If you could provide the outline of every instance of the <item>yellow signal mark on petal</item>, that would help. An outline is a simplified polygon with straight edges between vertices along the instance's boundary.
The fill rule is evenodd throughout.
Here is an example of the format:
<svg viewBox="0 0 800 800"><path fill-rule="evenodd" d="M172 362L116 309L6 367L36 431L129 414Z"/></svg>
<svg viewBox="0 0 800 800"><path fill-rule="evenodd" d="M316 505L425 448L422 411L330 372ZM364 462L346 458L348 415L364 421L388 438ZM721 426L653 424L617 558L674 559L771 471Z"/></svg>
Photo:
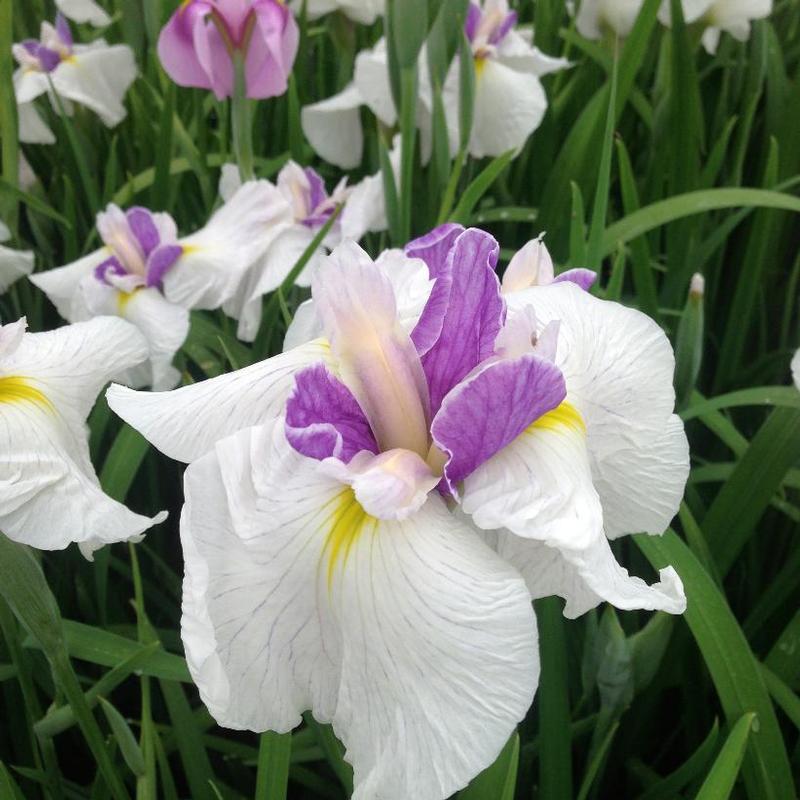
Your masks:
<svg viewBox="0 0 800 800"><path fill-rule="evenodd" d="M327 579L329 591L331 589L336 568L340 561L345 566L352 547L364 532L370 528L374 531L377 525L377 520L366 512L356 498L353 489L349 487L339 494L333 501L333 511L330 517L330 528L326 539L323 555L327 554Z"/></svg>
<svg viewBox="0 0 800 800"><path fill-rule="evenodd" d="M0 403L13 403L28 402L42 407L48 410L52 410L52 404L43 392L35 386L30 379L20 376L6 376L0 378Z"/></svg>
<svg viewBox="0 0 800 800"><path fill-rule="evenodd" d="M120 315L124 315L128 305L138 290L137 288L132 291L128 292L119 291L117 297L117 310Z"/></svg>
<svg viewBox="0 0 800 800"><path fill-rule="evenodd" d="M477 55L474 59L476 78L480 78L483 71L486 65L487 57L482 55Z"/></svg>
<svg viewBox="0 0 800 800"><path fill-rule="evenodd" d="M571 404L565 401L555 408L541 416L528 428L528 432L534 433L537 430L556 430L566 428L585 434L586 430L585 423L579 411Z"/></svg>

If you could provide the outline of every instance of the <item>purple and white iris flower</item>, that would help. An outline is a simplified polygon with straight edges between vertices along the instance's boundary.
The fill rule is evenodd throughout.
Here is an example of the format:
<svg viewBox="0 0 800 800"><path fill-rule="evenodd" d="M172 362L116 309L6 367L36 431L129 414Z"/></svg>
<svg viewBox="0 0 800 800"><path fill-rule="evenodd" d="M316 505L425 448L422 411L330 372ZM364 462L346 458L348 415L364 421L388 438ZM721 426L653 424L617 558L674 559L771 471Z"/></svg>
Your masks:
<svg viewBox="0 0 800 800"><path fill-rule="evenodd" d="M473 128L468 153L477 158L500 155L508 150L521 148L540 123L546 110L547 99L538 77L570 66L565 59L549 57L532 46L532 31L515 29L516 15L509 10L507 0L486 0L483 5L471 2L465 28L471 44L476 67L476 87ZM392 127L397 124L397 114L390 89L386 43L382 38L371 50L362 51L356 58L353 82L340 93L303 109L301 119L305 136L322 158L344 169L354 168L361 163L363 142L360 108L366 105L385 126ZM416 115L424 161L429 158L432 138L432 99L424 47L419 58L419 95ZM457 152L459 140L458 58L448 71L443 94L452 155Z"/></svg>
<svg viewBox="0 0 800 800"><path fill-rule="evenodd" d="M34 253L27 251L19 251L0 245L0 294L5 292L12 284L20 278L30 274L34 266ZM0 221L0 243L8 241L11 237L11 233L5 224Z"/></svg>
<svg viewBox="0 0 800 800"><path fill-rule="evenodd" d="M290 731L309 708L319 721L331 722L354 769L355 798L443 800L492 763L533 700L539 672L536 626L530 598L559 593L572 616L607 600L621 607L684 611L683 587L673 568L662 569L660 582L650 587L617 564L606 537L634 531L662 532L677 509L687 475L688 453L682 426L673 413L673 353L663 332L641 313L593 297L571 279L503 293L495 271L500 247L488 233L449 224L374 263L355 243L343 242L313 276L309 315L323 335L244 370L165 393L141 393L113 385L106 395L112 408L168 456L187 462L181 532L185 561L182 632L189 667L206 705L220 725L238 729Z"/></svg>
<svg viewBox="0 0 800 800"><path fill-rule="evenodd" d="M262 308L262 297L278 288L338 206L342 205L343 209L319 248L296 280L296 285L307 287L321 259L344 239L360 240L366 233L385 230L387 226L382 178L380 174L367 177L354 186L347 186L346 177L328 194L324 181L314 169L302 167L290 160L278 173L277 188L286 202L288 222L284 219L277 223L274 239L262 257L249 272L236 294L224 307L225 312L239 321L238 338L253 342L260 323ZM223 166L219 193L227 200L241 184L238 167L230 164ZM391 155L392 162L397 162L396 150Z"/></svg>
<svg viewBox="0 0 800 800"><path fill-rule="evenodd" d="M26 333L26 319L0 326L0 435L3 457L0 463L0 528L9 539L44 550L59 550L76 541L84 555L90 559L92 552L107 543L140 539L144 531L166 518L166 512L150 518L136 514L103 492L89 457L87 418L100 391L113 376L147 358L147 344L135 328L122 320L106 317L41 333Z"/></svg>
<svg viewBox="0 0 800 800"><path fill-rule="evenodd" d="M184 0L163 29L158 41L158 54L164 69L178 85L212 90L219 100L233 95L235 80L234 58L243 58L247 98L260 99L282 95L288 87L288 78L296 56L300 32L291 11L279 0Z"/></svg>
<svg viewBox="0 0 800 800"><path fill-rule="evenodd" d="M268 247L285 215L284 203L274 187L266 181L247 182L212 217L206 226L190 236L178 238L176 224L168 214L151 212L138 206L124 212L113 204L97 216L97 229L105 246L71 264L31 276L31 280L44 291L65 319L74 322L104 315L119 316L137 325L151 348L148 362L117 378L134 386L151 386L156 389L173 388L180 380L180 372L172 366L173 357L185 340L189 330L189 308L217 309L234 296L248 271Z"/></svg>
<svg viewBox="0 0 800 800"><path fill-rule="evenodd" d="M607 36L624 38L628 36L631 31L642 6L643 0L582 0L575 21L578 32L587 39L598 40Z"/></svg>
<svg viewBox="0 0 800 800"><path fill-rule="evenodd" d="M305 0L306 13L309 20L315 20L331 12L339 11L355 22L371 26L384 13L385 5L385 0ZM293 0L291 6L299 13L304 4L302 0Z"/></svg>
<svg viewBox="0 0 800 800"><path fill-rule="evenodd" d="M752 21L765 18L772 13L772 0L681 0L684 19L687 24L697 23L705 27L701 42L708 53L712 54L716 53L722 31L727 32L737 40L743 42L749 38ZM659 20L668 27L671 23L671 12L669 0L664 0L659 11Z"/></svg>
<svg viewBox="0 0 800 800"><path fill-rule="evenodd" d="M33 105L34 100L44 94L54 92L58 94L67 113L72 111L72 101L95 111L107 127L114 127L124 119L127 113L123 103L124 96L138 74L132 49L125 45L108 45L102 38L83 46L74 43L69 24L60 13L54 25L43 21L39 40L29 39L13 45L12 52L19 66L14 75L14 86L19 112L20 141L47 144L56 141L52 133Z"/></svg>
<svg viewBox="0 0 800 800"><path fill-rule="evenodd" d="M103 9L93 0L55 0L56 7L61 14L77 23L88 23L96 27L105 27L111 24L111 19L107 12Z"/></svg>

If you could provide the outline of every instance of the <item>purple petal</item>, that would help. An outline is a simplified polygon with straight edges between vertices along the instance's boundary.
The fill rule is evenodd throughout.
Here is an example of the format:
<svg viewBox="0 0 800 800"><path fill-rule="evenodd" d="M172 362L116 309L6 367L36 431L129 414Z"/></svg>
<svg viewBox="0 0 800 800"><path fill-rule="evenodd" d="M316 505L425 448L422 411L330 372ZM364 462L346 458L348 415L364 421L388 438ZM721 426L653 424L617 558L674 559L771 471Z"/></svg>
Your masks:
<svg viewBox="0 0 800 800"><path fill-rule="evenodd" d="M208 2L193 2L186 6L181 5L172 16L160 33L157 50L159 58L164 69L173 81L179 85L210 89L211 85L210 78L200 62L195 48L194 35L195 23L199 20L201 24L205 24L203 19L211 10Z"/></svg>
<svg viewBox="0 0 800 800"><path fill-rule="evenodd" d="M495 340L505 320L506 309L495 270L499 253L499 245L491 235L478 229L468 229L457 238L449 253L447 263L451 278L449 297L440 334L436 342L421 359L429 384L431 412L435 415L445 395L476 366L494 353Z"/></svg>
<svg viewBox="0 0 800 800"><path fill-rule="evenodd" d="M276 0L256 0L253 6L256 17L256 23L247 53L246 67L247 87L247 96L253 99L261 99L282 95L288 89L288 77L291 72L297 52L299 41L299 29L292 13L286 6Z"/></svg>
<svg viewBox="0 0 800 800"><path fill-rule="evenodd" d="M553 283L563 282L565 281L574 283L587 292L597 280L597 274L595 271L583 268L575 268L565 271L554 278Z"/></svg>
<svg viewBox="0 0 800 800"><path fill-rule="evenodd" d="M447 257L455 241L464 230L463 226L455 223L446 223L435 228L423 236L411 241L405 248L406 256L422 259L427 265L432 279L436 279L447 271Z"/></svg>
<svg viewBox="0 0 800 800"><path fill-rule="evenodd" d="M73 38L70 26L63 14L58 13L55 22L55 29L61 41L67 48L71 49L73 45Z"/></svg>
<svg viewBox="0 0 800 800"><path fill-rule="evenodd" d="M517 13L514 11L510 11L499 25L493 31L489 39L489 43L493 45L499 44L502 40L515 25L517 21Z"/></svg>
<svg viewBox="0 0 800 800"><path fill-rule="evenodd" d="M138 241L145 256L147 256L160 244L160 237L152 215L150 211L142 207L134 207L126 212L126 218L131 231Z"/></svg>
<svg viewBox="0 0 800 800"><path fill-rule="evenodd" d="M20 43L25 50L33 56L36 56L38 50L41 44L35 39L25 39Z"/></svg>
<svg viewBox="0 0 800 800"><path fill-rule="evenodd" d="M111 256L100 264L94 269L94 275L96 279L103 283L108 283L106 275L110 272L117 275L126 275L127 272L119 260L115 256Z"/></svg>
<svg viewBox="0 0 800 800"><path fill-rule="evenodd" d="M47 72L52 72L58 67L61 62L61 54L44 46L39 46L35 54L38 59L43 70Z"/></svg>
<svg viewBox="0 0 800 800"><path fill-rule="evenodd" d="M442 488L455 496L455 486L521 434L537 419L560 404L566 396L565 382L561 371L551 362L532 354L492 363L454 388L445 398L431 426L434 443L449 456L445 467Z"/></svg>
<svg viewBox="0 0 800 800"><path fill-rule="evenodd" d="M169 244L158 247L152 251L147 259L145 285L149 287L159 286L162 282L164 277L168 271L177 261L183 254L183 250L182 246L175 244Z"/></svg>
<svg viewBox="0 0 800 800"><path fill-rule="evenodd" d="M310 187L309 204L309 211L315 211L328 197L324 181L320 175L313 168L307 167L304 172L309 182Z"/></svg>
<svg viewBox="0 0 800 800"><path fill-rule="evenodd" d="M307 456L320 459L334 455L346 463L357 453L363 450L378 453L378 447L366 418L356 399L347 387L328 372L324 365L315 365L299 372L296 377L295 387L286 405L286 432L288 440L296 450Z"/></svg>
<svg viewBox="0 0 800 800"><path fill-rule="evenodd" d="M474 40L478 27L482 18L482 13L480 8L475 2L470 2L467 12L465 23L465 33L470 43Z"/></svg>

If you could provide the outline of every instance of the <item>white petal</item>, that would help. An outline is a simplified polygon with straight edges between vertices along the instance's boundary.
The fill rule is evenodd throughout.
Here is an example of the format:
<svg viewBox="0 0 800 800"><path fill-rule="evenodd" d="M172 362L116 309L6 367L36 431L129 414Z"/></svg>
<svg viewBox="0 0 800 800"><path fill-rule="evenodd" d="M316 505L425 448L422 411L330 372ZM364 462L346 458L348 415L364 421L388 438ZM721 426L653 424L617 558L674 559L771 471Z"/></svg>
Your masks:
<svg viewBox="0 0 800 800"><path fill-rule="evenodd" d="M586 550L564 550L533 540L526 540L509 533L501 533L498 538L498 553L522 573L533 599L555 595L567 600L563 615L569 618L576 618L605 600L620 609L662 610L676 615L685 612L686 602L682 582L673 568L668 567L660 571L658 584L649 585L638 577L632 576L617 562L606 539L600 537Z"/></svg>
<svg viewBox="0 0 800 800"><path fill-rule="evenodd" d="M55 143L56 139L53 133L44 121L33 103L26 103L18 105L18 125L20 141L24 143L49 145Z"/></svg>
<svg viewBox="0 0 800 800"><path fill-rule="evenodd" d="M11 232L5 223L0 220L0 243L8 241L11 237Z"/></svg>
<svg viewBox="0 0 800 800"><path fill-rule="evenodd" d="M705 49L709 54L714 55L717 50L721 34L721 29L714 27L708 27L703 32L701 40Z"/></svg>
<svg viewBox="0 0 800 800"><path fill-rule="evenodd" d="M309 20L314 20L324 15L337 10L339 6L339 0L299 0L292 0L291 6L297 16L305 5L307 15Z"/></svg>
<svg viewBox="0 0 800 800"><path fill-rule="evenodd" d="M63 318L70 322L84 321L89 318L84 299L81 295L80 288L83 279L92 275L96 267L110 256L107 248L101 248L71 264L31 275L30 281L44 292Z"/></svg>
<svg viewBox="0 0 800 800"><path fill-rule="evenodd" d="M367 232L376 232L386 230L388 226L386 215L385 200L382 175L380 172L375 175L367 177L354 186L348 197L340 218L342 237L359 242Z"/></svg>
<svg viewBox="0 0 800 800"><path fill-rule="evenodd" d="M370 25L374 23L378 17L382 15L384 11L384 4L383 0L340 0L340 5L343 12L351 19L362 24Z"/></svg>
<svg viewBox="0 0 800 800"><path fill-rule="evenodd" d="M13 78L16 99L19 106L28 105L35 99L48 91L48 82L46 74L39 71L24 68L20 68L15 71Z"/></svg>
<svg viewBox="0 0 800 800"><path fill-rule="evenodd" d="M9 287L13 283L20 278L31 273L34 266L34 254L30 252L19 251L2 246L0 246L0 293L5 292Z"/></svg>
<svg viewBox="0 0 800 800"><path fill-rule="evenodd" d="M105 125L113 127L122 121L127 113L123 103L124 96L137 75L137 69L132 49L125 45L115 45L108 47L100 47L76 51L73 57L62 62L52 74L52 81L57 92L64 97L88 107L100 116Z"/></svg>
<svg viewBox="0 0 800 800"><path fill-rule="evenodd" d="M520 577L449 513L438 495L407 521L376 521L361 512L350 491L325 477L318 462L301 457L287 446L279 422L270 448L263 428L240 432L187 470L187 503L181 528L187 562L183 632L189 666L214 717L228 727L287 731L300 722L300 712L310 707L317 719L332 722L354 767L355 799L441 800L460 788L494 760L530 704L538 677L535 624L526 589Z"/></svg>
<svg viewBox="0 0 800 800"><path fill-rule="evenodd" d="M315 151L325 160L343 169L353 169L361 163L363 148L363 133L360 108L364 101L354 85L350 85L340 93L317 103L303 107L301 114L301 123L304 134Z"/></svg>
<svg viewBox="0 0 800 800"><path fill-rule="evenodd" d="M227 163L222 165L219 186L219 194L224 202L228 202L242 185L241 175L238 166L235 164Z"/></svg>
<svg viewBox="0 0 800 800"><path fill-rule="evenodd" d="M790 368L794 382L796 387L800 390L800 348L795 353L792 359Z"/></svg>
<svg viewBox="0 0 800 800"><path fill-rule="evenodd" d="M170 301L189 308L208 309L218 308L235 295L247 272L264 253L276 236L290 220L291 210L284 197L272 183L262 180L248 182L239 188L230 200L215 213L204 228L180 240L185 252L167 273L164 280L164 293Z"/></svg>
<svg viewBox="0 0 800 800"><path fill-rule="evenodd" d="M69 18L78 23L89 23L97 27L102 27L107 26L111 23L111 19L107 13L96 3L92 0L56 0L56 5L59 11Z"/></svg>
<svg viewBox="0 0 800 800"><path fill-rule="evenodd" d="M282 350L285 352L323 336L323 326L316 311L313 299L308 299L298 307L286 333Z"/></svg>
<svg viewBox="0 0 800 800"><path fill-rule="evenodd" d="M576 21L576 27L581 35L590 39L601 39L606 29L621 37L627 37L632 29L642 5L642 0L583 0Z"/></svg>
<svg viewBox="0 0 800 800"><path fill-rule="evenodd" d="M381 38L372 49L361 51L356 58L354 70L354 83L363 104L367 105L379 120L389 127L393 127L397 122L397 115L389 82L388 57L385 38Z"/></svg>
<svg viewBox="0 0 800 800"><path fill-rule="evenodd" d="M134 539L167 515L161 514L152 519L137 515L103 493L89 459L85 420L100 389L115 372L138 363L146 353L145 343L133 327L122 320L103 318L41 334L26 334L16 351L2 361L2 373L6 380L22 380L28 389L23 398L4 396L3 378L0 378L0 435L4 456L0 469L0 527L11 539L45 549L62 549L75 540L87 556L104 543Z"/></svg>
<svg viewBox="0 0 800 800"><path fill-rule="evenodd" d="M542 86L534 73L517 71L493 58L488 58L477 68L474 120L469 149L473 157L497 156L509 150L523 147L527 139L540 124L547 108L547 100Z"/></svg>
<svg viewBox="0 0 800 800"><path fill-rule="evenodd" d="M517 71L524 72L530 72L539 77L569 68L572 64L565 58L550 56L544 53L531 44L531 30L516 30L512 29L502 41L498 49L498 57L499 61Z"/></svg>
<svg viewBox="0 0 800 800"><path fill-rule="evenodd" d="M324 342L316 341L237 371L168 392L153 393L139 392L115 385L108 390L107 399L112 409L127 422L142 433L154 446L171 458L188 463L195 460L211 449L217 441L247 427L262 424L277 417L282 412L287 398L294 385L294 376L297 371L313 364L327 361L330 357L329 347Z"/></svg>
<svg viewBox="0 0 800 800"><path fill-rule="evenodd" d="M597 299L571 283L565 282L518 292L506 296L512 314L526 305L533 305L540 327L553 320L561 320L556 362L565 376L569 401L575 405L586 422L593 480L603 502L606 533L611 537L632 532L662 533L677 510L688 473L688 447L679 423L673 418L674 394L673 384L674 354L665 334L648 316L618 304Z"/></svg>

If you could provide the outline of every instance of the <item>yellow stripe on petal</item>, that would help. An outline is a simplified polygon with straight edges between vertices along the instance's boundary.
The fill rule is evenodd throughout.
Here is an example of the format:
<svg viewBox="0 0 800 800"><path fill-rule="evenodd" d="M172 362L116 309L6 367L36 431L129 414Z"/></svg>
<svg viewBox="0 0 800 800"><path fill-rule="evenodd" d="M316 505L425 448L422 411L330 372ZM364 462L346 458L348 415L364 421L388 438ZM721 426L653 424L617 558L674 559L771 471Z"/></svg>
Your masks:
<svg viewBox="0 0 800 800"><path fill-rule="evenodd" d="M548 430L555 430L566 428L585 434L586 430L585 423L579 411L571 404L565 401L557 407L538 418L527 430L531 433L541 429Z"/></svg>
<svg viewBox="0 0 800 800"><path fill-rule="evenodd" d="M38 405L48 410L52 410L52 404L43 392L35 386L30 379L19 376L0 377L0 404L26 402Z"/></svg>
<svg viewBox="0 0 800 800"><path fill-rule="evenodd" d="M377 520L366 512L356 498L353 489L348 487L337 496L333 502L334 509L330 519L331 526L328 533L323 554L327 553L328 560L327 571L328 588L331 589L337 564L341 561L343 567L346 564L351 548L365 531L370 529L374 532L377 525Z"/></svg>

